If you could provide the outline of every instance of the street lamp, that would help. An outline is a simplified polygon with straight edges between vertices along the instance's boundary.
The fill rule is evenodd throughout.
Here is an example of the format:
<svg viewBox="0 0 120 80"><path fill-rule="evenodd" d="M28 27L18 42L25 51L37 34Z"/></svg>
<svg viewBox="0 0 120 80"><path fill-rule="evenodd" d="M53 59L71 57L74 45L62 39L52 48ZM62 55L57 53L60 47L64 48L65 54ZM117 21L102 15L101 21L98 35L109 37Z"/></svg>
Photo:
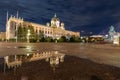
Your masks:
<svg viewBox="0 0 120 80"><path fill-rule="evenodd" d="M27 33L28 31L27 36L27 41L29 44L30 40L30 30L28 28Z"/></svg>

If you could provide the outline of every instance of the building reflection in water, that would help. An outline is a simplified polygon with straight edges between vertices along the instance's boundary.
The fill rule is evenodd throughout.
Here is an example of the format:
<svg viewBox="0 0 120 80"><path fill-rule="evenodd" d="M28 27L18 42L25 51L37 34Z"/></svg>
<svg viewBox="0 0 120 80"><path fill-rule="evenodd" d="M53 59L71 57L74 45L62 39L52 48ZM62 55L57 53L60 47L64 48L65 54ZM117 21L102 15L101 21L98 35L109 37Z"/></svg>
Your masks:
<svg viewBox="0 0 120 80"><path fill-rule="evenodd" d="M64 62L64 59L65 55L61 53L60 53L57 51L52 51L51 53L51 57L46 58L46 61L50 63L51 67L53 67L54 72L55 70L55 69L58 65L60 62Z"/></svg>
<svg viewBox="0 0 120 80"><path fill-rule="evenodd" d="M48 62L50 63L51 67L53 67L53 70L55 70L55 68L60 62L64 62L64 58L65 54L63 54L57 51L50 51L46 52L38 53L30 54L16 55L6 56L4 57L5 61L4 59L5 62L4 62L6 66L4 66L4 71L7 66L8 69L12 68L16 69L18 67L22 65L22 63L27 62L35 61L44 59Z"/></svg>

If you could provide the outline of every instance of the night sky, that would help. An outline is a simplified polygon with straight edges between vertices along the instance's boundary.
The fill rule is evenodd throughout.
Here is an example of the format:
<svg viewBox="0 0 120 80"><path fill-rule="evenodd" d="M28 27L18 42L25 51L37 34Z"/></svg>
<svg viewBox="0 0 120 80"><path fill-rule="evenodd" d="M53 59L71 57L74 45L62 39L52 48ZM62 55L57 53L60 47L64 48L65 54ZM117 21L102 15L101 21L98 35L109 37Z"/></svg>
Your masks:
<svg viewBox="0 0 120 80"><path fill-rule="evenodd" d="M75 31L84 32L81 34L89 34L89 32L93 32L93 34L98 34L103 32L107 30L112 25L116 27L115 29L118 31L120 31L120 0L0 0L0 31L5 31L6 15L6 13L8 10L9 14L16 15L17 11L19 11L19 16L24 18L24 20L37 23L44 24L44 25L48 22L50 21L54 14L55 12L57 15L61 20L61 21L65 23L65 27L66 29Z"/></svg>

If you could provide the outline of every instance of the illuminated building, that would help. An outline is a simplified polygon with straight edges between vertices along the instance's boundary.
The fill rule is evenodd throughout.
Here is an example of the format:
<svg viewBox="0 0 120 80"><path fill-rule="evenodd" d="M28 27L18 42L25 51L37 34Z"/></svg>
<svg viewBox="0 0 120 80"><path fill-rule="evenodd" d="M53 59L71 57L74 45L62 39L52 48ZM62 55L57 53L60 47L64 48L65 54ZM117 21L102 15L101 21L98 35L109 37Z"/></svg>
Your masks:
<svg viewBox="0 0 120 80"><path fill-rule="evenodd" d="M51 18L51 23L47 23L47 25L43 25L35 23L24 21L23 18L13 16L12 15L9 19L7 14L6 30L6 38L7 40L12 39L17 39L17 34L18 28L19 26L24 27L28 27L30 24L33 28L35 33L39 35L40 35L40 32L42 32L45 38L46 37L52 37L54 39L58 39L62 36L69 37L73 36L80 37L80 33L79 32L75 32L67 30L65 30L64 23L62 22L60 22L60 20L56 15L56 13L52 19Z"/></svg>

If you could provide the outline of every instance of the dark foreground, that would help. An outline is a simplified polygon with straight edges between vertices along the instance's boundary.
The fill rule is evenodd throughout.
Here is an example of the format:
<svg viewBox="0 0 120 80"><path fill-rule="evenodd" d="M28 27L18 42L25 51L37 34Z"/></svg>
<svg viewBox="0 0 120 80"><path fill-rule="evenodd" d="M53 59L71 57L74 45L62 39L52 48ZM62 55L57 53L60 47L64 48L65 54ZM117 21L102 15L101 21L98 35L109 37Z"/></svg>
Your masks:
<svg viewBox="0 0 120 80"><path fill-rule="evenodd" d="M47 63L43 58L43 60L28 62L23 63L22 66L15 69L10 69L12 70L7 69L5 74L4 75L2 71L1 70L0 76L0 80L120 80L120 68L110 66L102 64L98 64L88 60L79 58L77 57L69 56L65 56L64 61L65 62L60 62L60 64L56 65L50 65L48 61Z"/></svg>

